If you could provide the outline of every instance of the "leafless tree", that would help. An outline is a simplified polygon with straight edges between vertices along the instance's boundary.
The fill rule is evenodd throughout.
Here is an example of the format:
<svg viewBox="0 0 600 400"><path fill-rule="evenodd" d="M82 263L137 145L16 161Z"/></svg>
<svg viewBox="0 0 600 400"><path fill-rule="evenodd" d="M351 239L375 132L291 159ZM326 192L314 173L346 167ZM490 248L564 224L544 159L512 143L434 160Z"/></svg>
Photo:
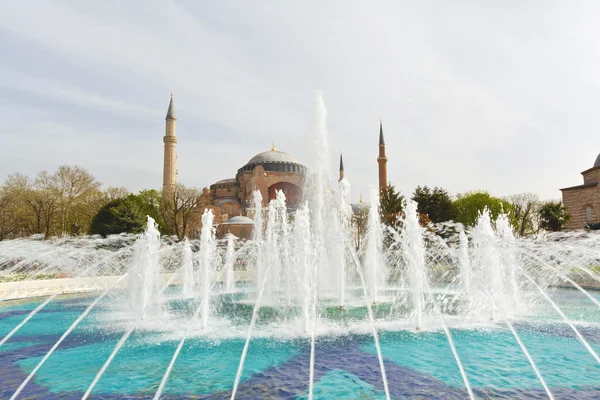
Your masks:
<svg viewBox="0 0 600 400"><path fill-rule="evenodd" d="M539 210L541 203L537 194L531 193L521 193L506 197L506 200L514 206L513 214L511 219L514 227L515 234L520 237L539 233Z"/></svg>
<svg viewBox="0 0 600 400"><path fill-rule="evenodd" d="M180 182L170 198L166 200L163 205L165 219L171 230L171 233L176 235L180 241L185 237L190 235L191 228L199 226L199 221L202 214L203 210L199 203L201 194L201 190L195 188L187 187Z"/></svg>
<svg viewBox="0 0 600 400"><path fill-rule="evenodd" d="M58 200L58 230L60 234L66 234L68 229L74 224L81 226L80 222L87 226L91 218L88 200L97 193L101 185L88 171L83 168L76 166L60 165L54 175L42 170L38 175L36 181L37 188L47 193L51 196ZM83 217L82 221L78 221L78 217Z"/></svg>

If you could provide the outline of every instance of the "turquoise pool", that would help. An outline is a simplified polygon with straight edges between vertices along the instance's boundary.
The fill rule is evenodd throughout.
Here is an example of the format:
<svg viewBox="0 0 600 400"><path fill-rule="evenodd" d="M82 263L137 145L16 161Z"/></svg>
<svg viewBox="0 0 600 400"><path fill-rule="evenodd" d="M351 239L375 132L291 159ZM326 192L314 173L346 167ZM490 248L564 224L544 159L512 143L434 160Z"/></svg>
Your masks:
<svg viewBox="0 0 600 400"><path fill-rule="evenodd" d="M391 397L396 398L466 398L465 386L444 332L440 330L417 332L405 330L387 330L380 327L378 331ZM118 297L104 299L72 332L39 370L21 394L23 399L80 399L122 335L125 326L109 322ZM483 327L451 327L452 336L475 395L481 398L547 398L546 393L512 334L502 321ZM515 327L555 397L562 399L600 398L600 366L567 326L547 310L533 318L515 321ZM347 333L342 331L317 335L315 353L314 399L385 399L378 358L372 335L365 333ZM310 342L307 337L282 337L259 334L250 341L237 399L303 399L308 395ZM230 398L245 339L234 335L212 336L192 335L186 341L163 391L163 398L192 398L197 399ZM160 329L137 329L130 337L93 390L92 398L152 398L179 342L178 336L170 336ZM52 346L92 301L91 296L57 298L40 311L0 348L0 398L9 398ZM552 293L596 352L600 352L600 327L598 310L590 306L578 291L559 290ZM43 300L0 303L0 338L4 337Z"/></svg>

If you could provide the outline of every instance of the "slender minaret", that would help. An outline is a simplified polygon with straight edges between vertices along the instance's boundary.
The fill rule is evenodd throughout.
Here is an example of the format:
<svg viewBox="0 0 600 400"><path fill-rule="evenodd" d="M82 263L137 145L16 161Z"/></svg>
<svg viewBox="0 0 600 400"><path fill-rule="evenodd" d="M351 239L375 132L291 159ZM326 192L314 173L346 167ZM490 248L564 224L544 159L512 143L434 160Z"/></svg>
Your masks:
<svg viewBox="0 0 600 400"><path fill-rule="evenodd" d="M380 119L380 124L379 147L379 156L377 160L379 168L379 184L380 192L387 188L388 183L387 178L387 159L385 149L385 143L383 133L382 122Z"/></svg>
<svg viewBox="0 0 600 400"><path fill-rule="evenodd" d="M167 201L171 201L175 192L177 183L177 161L176 146L177 142L176 129L176 117L173 100L173 96L172 93L166 117L166 128L165 135L163 139L164 145L164 160L163 183L163 200Z"/></svg>
<svg viewBox="0 0 600 400"><path fill-rule="evenodd" d="M344 169L343 162L342 153L340 153L340 157L339 174L339 182L344 179Z"/></svg>

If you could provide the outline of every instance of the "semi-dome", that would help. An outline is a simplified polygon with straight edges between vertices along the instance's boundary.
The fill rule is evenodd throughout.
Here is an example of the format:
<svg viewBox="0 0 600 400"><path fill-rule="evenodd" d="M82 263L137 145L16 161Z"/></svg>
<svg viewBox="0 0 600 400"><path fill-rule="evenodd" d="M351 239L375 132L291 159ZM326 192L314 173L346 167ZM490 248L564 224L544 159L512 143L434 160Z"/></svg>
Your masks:
<svg viewBox="0 0 600 400"><path fill-rule="evenodd" d="M301 164L293 156L287 153L280 151L274 150L270 150L258 154L253 157L248 161L247 165L269 163L282 163Z"/></svg>
<svg viewBox="0 0 600 400"><path fill-rule="evenodd" d="M594 165L594 167L600 167L600 154L599 154L596 159Z"/></svg>
<svg viewBox="0 0 600 400"><path fill-rule="evenodd" d="M236 216L231 218L225 223L228 224L254 224L254 221L248 217L244 216Z"/></svg>

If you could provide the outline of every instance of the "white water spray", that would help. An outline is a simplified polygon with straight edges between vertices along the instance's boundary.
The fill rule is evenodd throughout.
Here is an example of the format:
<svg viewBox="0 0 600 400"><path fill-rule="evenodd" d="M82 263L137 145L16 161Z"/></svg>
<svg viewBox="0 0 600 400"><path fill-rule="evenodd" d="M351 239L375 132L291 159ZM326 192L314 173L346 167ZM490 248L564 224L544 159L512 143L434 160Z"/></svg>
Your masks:
<svg viewBox="0 0 600 400"><path fill-rule="evenodd" d="M186 237L183 242L182 260L181 273L181 283L182 293L184 297L189 298L193 296L194 292L194 287L195 283L194 280L193 259L193 255L191 247L189 242Z"/></svg>

